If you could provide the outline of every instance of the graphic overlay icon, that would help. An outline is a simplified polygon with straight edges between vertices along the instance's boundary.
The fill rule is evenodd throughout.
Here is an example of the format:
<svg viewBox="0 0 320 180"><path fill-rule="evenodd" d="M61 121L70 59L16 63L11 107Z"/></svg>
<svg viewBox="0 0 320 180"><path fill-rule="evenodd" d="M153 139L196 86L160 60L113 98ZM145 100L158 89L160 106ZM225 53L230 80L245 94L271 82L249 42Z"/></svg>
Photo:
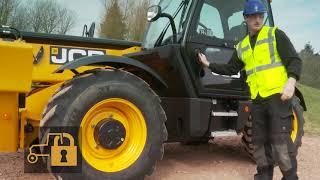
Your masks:
<svg viewBox="0 0 320 180"><path fill-rule="evenodd" d="M29 153L27 157L28 162L32 164L36 163L39 159L39 157L51 157L51 166L63 166L68 167L73 166L77 166L77 146L75 146L74 139L72 135L68 133L48 133L46 139L46 143L44 144L38 144L32 145L29 149ZM42 149L46 148L50 148L50 152L48 153L43 154L41 153L37 153L36 149L40 149L38 148ZM49 147L49 140L51 136L54 136L54 142L53 146ZM64 140L69 140L69 145L65 145L66 141ZM60 139L60 144L59 142Z"/></svg>
<svg viewBox="0 0 320 180"><path fill-rule="evenodd" d="M58 136L57 135L54 139L54 144L55 145L51 146L51 166L77 166L77 146L74 145L74 139L71 135L67 133L63 133L63 137L67 138L71 144L67 146L59 145L58 144L59 138L62 145L63 143L63 138Z"/></svg>

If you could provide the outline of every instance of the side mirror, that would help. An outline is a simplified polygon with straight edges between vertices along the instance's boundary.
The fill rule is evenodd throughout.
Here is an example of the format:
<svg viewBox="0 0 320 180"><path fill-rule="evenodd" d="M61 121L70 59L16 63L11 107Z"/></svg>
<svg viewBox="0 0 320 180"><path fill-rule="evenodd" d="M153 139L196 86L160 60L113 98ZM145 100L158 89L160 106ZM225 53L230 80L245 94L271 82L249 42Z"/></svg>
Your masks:
<svg viewBox="0 0 320 180"><path fill-rule="evenodd" d="M177 41L177 31L173 17L170 14L164 13L161 12L161 7L159 5L156 5L149 7L147 13L147 18L148 22L152 22L155 21L161 17L165 17L169 19L172 28L173 36L173 43L176 43Z"/></svg>
<svg viewBox="0 0 320 180"><path fill-rule="evenodd" d="M159 5L155 5L150 7L149 7L147 11L147 18L148 22L152 22L157 20L160 17L161 13L161 7Z"/></svg>

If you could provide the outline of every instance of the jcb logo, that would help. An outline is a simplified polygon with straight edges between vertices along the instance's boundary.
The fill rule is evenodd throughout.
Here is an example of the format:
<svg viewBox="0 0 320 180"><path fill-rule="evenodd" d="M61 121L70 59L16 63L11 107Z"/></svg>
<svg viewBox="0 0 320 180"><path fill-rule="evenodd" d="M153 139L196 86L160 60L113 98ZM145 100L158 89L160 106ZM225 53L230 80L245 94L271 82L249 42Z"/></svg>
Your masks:
<svg viewBox="0 0 320 180"><path fill-rule="evenodd" d="M50 52L50 63L53 64L64 64L82 57L88 56L99 55L105 55L106 53L105 51L101 50L96 50L80 48L75 48L57 47L51 47Z"/></svg>

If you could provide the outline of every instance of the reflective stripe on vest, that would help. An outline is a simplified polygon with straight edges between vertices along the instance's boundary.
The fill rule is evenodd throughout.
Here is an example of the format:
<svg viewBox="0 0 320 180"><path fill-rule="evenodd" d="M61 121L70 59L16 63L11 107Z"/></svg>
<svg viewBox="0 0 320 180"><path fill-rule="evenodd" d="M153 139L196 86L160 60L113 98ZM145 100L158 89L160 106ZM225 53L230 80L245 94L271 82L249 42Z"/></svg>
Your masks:
<svg viewBox="0 0 320 180"><path fill-rule="evenodd" d="M283 66L282 62L276 62L276 63L265 65L256 67L255 69L250 70L246 71L246 74L249 75L253 74L254 72L258 72L264 70L271 69L276 67Z"/></svg>
<svg viewBox="0 0 320 180"><path fill-rule="evenodd" d="M253 69L246 71L246 74L249 75L254 74L252 73L256 72L273 68L278 67L284 65L280 62L276 62L274 54L275 54L274 49L274 45L273 43L275 39L274 38L272 35L272 32L274 28L270 28L268 32L268 38L266 39L261 40L257 41L255 46L256 46L260 45L264 43L268 43L269 45L269 50L270 54L271 64L260 66L257 67ZM250 49L250 46L248 45L243 48L241 48L242 46L242 41L240 41L239 44L238 53L239 57L242 57L242 54Z"/></svg>

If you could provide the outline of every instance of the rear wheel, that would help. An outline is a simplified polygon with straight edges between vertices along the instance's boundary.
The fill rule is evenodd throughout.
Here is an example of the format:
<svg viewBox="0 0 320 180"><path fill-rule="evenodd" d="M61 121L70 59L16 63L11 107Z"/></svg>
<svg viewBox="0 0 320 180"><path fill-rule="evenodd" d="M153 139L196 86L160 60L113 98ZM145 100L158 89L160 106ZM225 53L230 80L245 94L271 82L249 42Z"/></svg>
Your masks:
<svg viewBox="0 0 320 180"><path fill-rule="evenodd" d="M303 108L300 103L300 101L298 97L294 96L292 100L293 108L293 116L294 114L293 123L293 129L291 133L291 138L298 150L302 143L302 137L304 134L304 128L303 130L304 125ZM244 145L245 149L249 156L253 159L253 150L252 131L252 119L250 115L245 125L243 132L242 141Z"/></svg>
<svg viewBox="0 0 320 180"><path fill-rule="evenodd" d="M44 137L50 132L50 127L63 126L72 126L81 127L81 135L79 135L79 144L82 156L82 171L79 177L86 179L110 179L114 180L123 179L142 179L147 175L151 174L157 161L162 159L164 151L163 144L167 139L167 131L165 125L166 118L165 113L160 104L160 99L144 81L130 73L118 70L97 70L77 77L64 84L52 98L47 107L43 116L42 125L49 128L40 138ZM56 174L64 179L75 179L75 174Z"/></svg>

